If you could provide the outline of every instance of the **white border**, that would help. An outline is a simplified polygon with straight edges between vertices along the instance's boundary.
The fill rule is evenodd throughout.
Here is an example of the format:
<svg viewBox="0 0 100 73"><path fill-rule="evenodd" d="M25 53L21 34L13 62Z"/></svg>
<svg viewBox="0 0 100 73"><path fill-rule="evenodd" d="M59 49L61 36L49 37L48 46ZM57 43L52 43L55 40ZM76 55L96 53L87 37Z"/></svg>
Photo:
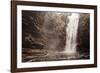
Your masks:
<svg viewBox="0 0 100 73"><path fill-rule="evenodd" d="M39 67L54 66L60 66L64 65L62 66L67 65L75 65L90 64L94 64L94 10L92 9L84 9L70 8L63 8L51 7L47 7L33 6L29 6L17 5L17 68L24 68L35 67ZM24 63L20 62L22 61L22 55L21 57L22 53L22 12L21 14L22 10L26 10L41 11L54 11L69 12L75 12L86 13L90 13L90 59L88 60L70 60L66 61L68 60L58 61L52 61L38 62L30 62Z"/></svg>

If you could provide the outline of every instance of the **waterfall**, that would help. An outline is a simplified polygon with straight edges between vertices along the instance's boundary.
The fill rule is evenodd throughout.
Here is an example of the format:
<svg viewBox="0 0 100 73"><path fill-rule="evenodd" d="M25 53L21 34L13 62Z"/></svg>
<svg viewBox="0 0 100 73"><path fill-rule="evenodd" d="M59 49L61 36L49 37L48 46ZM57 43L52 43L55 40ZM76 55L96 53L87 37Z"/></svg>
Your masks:
<svg viewBox="0 0 100 73"><path fill-rule="evenodd" d="M69 20L69 23L65 25L67 25L66 32L66 44L65 48L64 53L69 54L75 54L76 53L77 39L78 23L79 23L79 13L72 13L72 15L68 16Z"/></svg>

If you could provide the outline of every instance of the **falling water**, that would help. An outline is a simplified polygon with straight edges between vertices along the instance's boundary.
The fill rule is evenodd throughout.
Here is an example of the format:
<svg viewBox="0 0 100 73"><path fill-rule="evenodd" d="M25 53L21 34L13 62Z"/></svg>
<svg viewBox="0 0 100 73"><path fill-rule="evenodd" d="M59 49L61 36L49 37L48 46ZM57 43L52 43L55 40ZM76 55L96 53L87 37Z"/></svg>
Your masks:
<svg viewBox="0 0 100 73"><path fill-rule="evenodd" d="M67 17L69 18L69 19L69 23L65 25L67 25L66 32L66 44L65 48L64 53L69 54L75 54L76 52L77 41L76 43L77 36L77 32L79 20L79 14L77 13L72 13L72 15Z"/></svg>

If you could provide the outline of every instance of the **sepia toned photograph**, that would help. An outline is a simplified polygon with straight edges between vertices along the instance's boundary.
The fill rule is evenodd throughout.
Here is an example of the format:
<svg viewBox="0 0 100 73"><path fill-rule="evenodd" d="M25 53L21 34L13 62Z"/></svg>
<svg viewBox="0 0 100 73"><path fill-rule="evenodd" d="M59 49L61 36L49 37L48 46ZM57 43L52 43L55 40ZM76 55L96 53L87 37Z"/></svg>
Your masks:
<svg viewBox="0 0 100 73"><path fill-rule="evenodd" d="M90 59L90 25L90 14L88 13L83 13L67 12L63 12L45 11L36 11L22 10L22 62L30 62L47 61L51 61L68 60L79 60L84 59L82 60L89 59Z"/></svg>

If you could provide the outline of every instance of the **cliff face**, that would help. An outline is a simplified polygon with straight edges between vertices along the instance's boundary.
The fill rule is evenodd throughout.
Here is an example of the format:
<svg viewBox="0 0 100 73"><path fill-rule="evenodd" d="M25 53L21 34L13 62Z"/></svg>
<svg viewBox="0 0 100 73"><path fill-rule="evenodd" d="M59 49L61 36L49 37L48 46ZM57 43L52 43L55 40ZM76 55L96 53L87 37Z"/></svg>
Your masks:
<svg viewBox="0 0 100 73"><path fill-rule="evenodd" d="M77 39L78 44L77 49L80 53L85 53L89 55L90 47L90 15L85 13L81 13L83 14L80 14L79 26L78 31L78 32L77 36L78 34Z"/></svg>
<svg viewBox="0 0 100 73"><path fill-rule="evenodd" d="M66 37L65 39L66 35L66 30L65 32L66 27L65 22L68 23L68 22L69 21L64 18L66 17L64 13L48 12L40 12L36 11L38 12L34 11L36 12L27 11L23 11L22 14L23 14L22 19L22 34L23 38L22 36L23 41L22 39L23 48L41 49L54 50L55 50L59 51L64 50L65 43ZM70 13L66 14L66 15L70 15L68 14Z"/></svg>
<svg viewBox="0 0 100 73"><path fill-rule="evenodd" d="M42 13L38 12L34 12L28 11L30 12L24 11L21 13L23 14L22 19L22 44L23 46L21 47L26 48L34 48L32 49L36 48L34 49L38 48L36 49L41 48L43 48L43 46L45 42L45 41L43 37L43 33L42 35L41 30L43 24L44 18L43 20L44 14L45 13L40 12Z"/></svg>

